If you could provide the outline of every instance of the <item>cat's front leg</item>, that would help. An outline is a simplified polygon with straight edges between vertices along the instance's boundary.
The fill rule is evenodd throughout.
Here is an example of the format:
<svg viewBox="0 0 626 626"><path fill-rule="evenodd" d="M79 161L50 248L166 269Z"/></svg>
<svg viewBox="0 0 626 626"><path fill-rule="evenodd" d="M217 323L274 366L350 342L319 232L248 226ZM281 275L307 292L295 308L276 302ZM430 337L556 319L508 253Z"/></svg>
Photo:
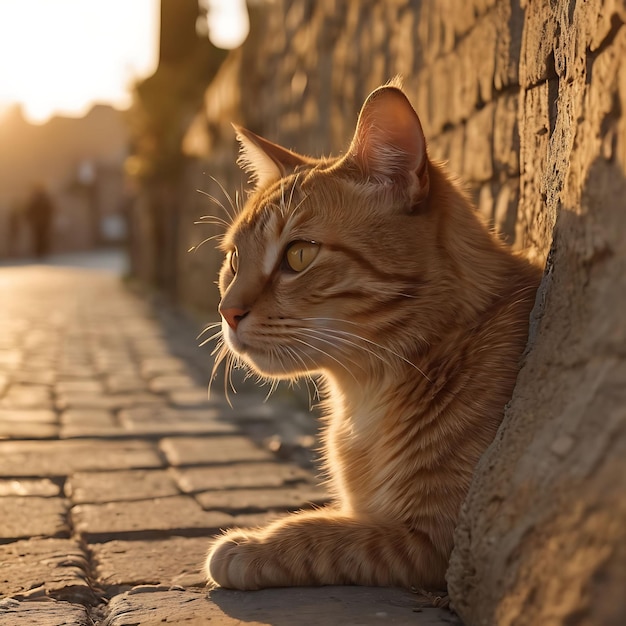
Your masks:
<svg viewBox="0 0 626 626"><path fill-rule="evenodd" d="M441 588L445 586L444 576L447 564L447 555L437 551L424 533L413 531L401 524L354 518L329 509L319 509L290 515L264 528L256 530L230 530L214 541L206 561L206 571L209 581L226 588L241 589L257 589L270 587L351 584L360 585Z"/></svg>

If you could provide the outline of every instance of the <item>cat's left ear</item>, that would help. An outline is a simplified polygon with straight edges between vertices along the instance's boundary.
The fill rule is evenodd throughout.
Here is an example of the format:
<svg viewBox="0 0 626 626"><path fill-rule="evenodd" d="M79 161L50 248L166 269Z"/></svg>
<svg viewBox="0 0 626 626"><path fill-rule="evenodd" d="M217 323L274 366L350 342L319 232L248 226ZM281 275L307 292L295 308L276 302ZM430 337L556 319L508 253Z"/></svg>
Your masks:
<svg viewBox="0 0 626 626"><path fill-rule="evenodd" d="M237 162L244 170L250 174L252 180L257 188L264 186L281 178L291 173L299 166L309 163L311 160L265 139L246 129L233 124L241 148L239 158Z"/></svg>
<svg viewBox="0 0 626 626"><path fill-rule="evenodd" d="M419 118L405 95L399 88L392 86L383 86L371 93L362 107L353 139L349 151L349 156L356 164L364 176L372 182L383 185L402 185L410 202L414 205L427 198L429 187L428 162L425 139Z"/></svg>

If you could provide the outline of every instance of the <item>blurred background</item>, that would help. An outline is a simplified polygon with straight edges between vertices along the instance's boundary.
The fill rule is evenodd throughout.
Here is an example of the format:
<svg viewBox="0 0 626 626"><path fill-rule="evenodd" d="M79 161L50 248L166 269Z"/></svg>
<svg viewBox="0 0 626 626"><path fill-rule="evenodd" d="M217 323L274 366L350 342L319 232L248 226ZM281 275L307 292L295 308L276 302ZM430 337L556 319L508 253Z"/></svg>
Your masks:
<svg viewBox="0 0 626 626"><path fill-rule="evenodd" d="M497 17L486 2L484 8L449 12L442 3L401 1L387 2L288 0L113 0L105 4L94 0L1 0L0 15L0 259L22 260L113 246L127 254L126 266L131 275L193 311L214 312L218 295L213 283L221 260L211 243L199 244L216 233L212 226L194 224L202 215L221 212L204 194L229 202L220 185L231 195L244 192L245 178L235 166L237 150L231 121L299 151L316 155L341 152L349 142L361 104L371 90L400 73L429 135L431 155L449 160L452 168L466 178L482 211L512 244L529 245L525 230L516 227L520 182L515 94L507 88L516 83L520 41L499 44L499 66L495 68L494 45L508 34L515 15L509 2Z"/></svg>
<svg viewBox="0 0 626 626"><path fill-rule="evenodd" d="M0 261L54 260L59 254L115 247L128 256L134 244L141 248L137 237L158 237L150 246L161 245L171 264L173 242L162 241L163 209L176 210L172 192L185 162L180 143L188 124L201 105L204 92L231 48L240 46L249 32L248 12L244 0L114 0L105 4L91 0L3 0L0 4ZM161 283L165 272L163 264L152 268L142 277ZM139 254L132 273L140 274L149 262Z"/></svg>
<svg viewBox="0 0 626 626"><path fill-rule="evenodd" d="M208 239L217 232L214 226L193 224L204 215L222 212L206 195L229 205L221 185L231 197L244 192L246 179L236 166L237 147L231 121L281 144L312 156L341 152L349 144L361 104L370 91L399 73L424 126L431 158L442 159L465 181L481 213L506 241L543 262L548 256L559 209L564 208L577 214L594 193L612 202L615 194L587 172L596 160L624 171L626 122L621 109L624 72L610 70L620 53L623 20L615 4L604 8L506 0L143 0L1 0L0 5L0 261L115 246L126 253L129 274L191 310L214 314L218 297L214 282L221 260ZM572 46L578 35L590 41Z"/></svg>

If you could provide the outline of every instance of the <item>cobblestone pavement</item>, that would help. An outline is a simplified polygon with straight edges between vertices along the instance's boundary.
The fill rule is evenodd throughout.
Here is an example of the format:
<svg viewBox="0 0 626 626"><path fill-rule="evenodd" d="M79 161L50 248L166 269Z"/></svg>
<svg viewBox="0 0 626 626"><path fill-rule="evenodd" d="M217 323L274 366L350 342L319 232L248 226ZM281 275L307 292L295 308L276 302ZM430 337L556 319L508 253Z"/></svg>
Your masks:
<svg viewBox="0 0 626 626"><path fill-rule="evenodd" d="M209 538L224 527L261 523L285 511L321 503L327 498L307 464L312 419L286 400L274 407L246 394L233 411L222 397L207 398L209 350L199 350L194 327L182 317L152 305L129 292L115 275L101 271L46 266L0 267L0 625L56 626L60 624L121 626L170 623L229 625L242 624L404 624L429 625L458 623L450 612L432 607L422 608L416 595L401 590L336 587L239 592L205 589L201 569Z"/></svg>

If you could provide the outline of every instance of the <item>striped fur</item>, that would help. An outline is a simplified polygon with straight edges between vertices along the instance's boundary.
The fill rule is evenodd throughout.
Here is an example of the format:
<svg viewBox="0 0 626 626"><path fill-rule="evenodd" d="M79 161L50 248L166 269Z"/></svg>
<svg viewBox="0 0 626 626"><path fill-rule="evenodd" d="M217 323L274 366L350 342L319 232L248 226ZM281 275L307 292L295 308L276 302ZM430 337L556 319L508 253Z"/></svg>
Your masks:
<svg viewBox="0 0 626 626"><path fill-rule="evenodd" d="M277 586L343 584L444 588L447 563L453 544L453 531L477 461L494 437L515 382L540 270L511 252L484 226L462 190L440 165L428 159L419 119L398 87L388 86L375 91L364 105L352 145L343 158L315 160L289 152L285 163L280 148L262 139L241 158L274 160L277 174L268 181L269 163L259 165L264 178L227 231L221 245L229 256L238 251L236 274L227 260L220 275L223 347L219 358L235 358L269 379L315 378L325 396L324 467L334 501L325 508L292 514L262 529L228 531L212 543L205 570L211 583L246 590ZM301 272L290 271L283 258L288 245L295 241L317 242L320 250L311 265ZM241 312L233 329L225 320L234 310ZM242 143L253 135L239 128Z"/></svg>

